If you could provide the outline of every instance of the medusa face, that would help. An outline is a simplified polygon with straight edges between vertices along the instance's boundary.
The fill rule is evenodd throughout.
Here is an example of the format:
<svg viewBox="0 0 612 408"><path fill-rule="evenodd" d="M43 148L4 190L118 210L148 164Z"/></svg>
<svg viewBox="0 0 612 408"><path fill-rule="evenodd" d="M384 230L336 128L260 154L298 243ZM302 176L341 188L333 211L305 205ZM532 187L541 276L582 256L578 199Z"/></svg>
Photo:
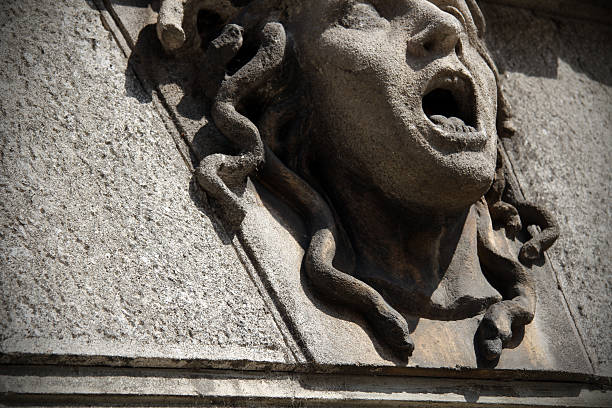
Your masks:
<svg viewBox="0 0 612 408"><path fill-rule="evenodd" d="M341 0L315 0L300 11L294 32L299 63L310 88L315 127L311 142L318 171L329 175L340 174L375 188L388 199L410 208L437 212L459 210L473 203L487 191L494 177L497 139L496 131L497 89L494 74L474 46L477 29L465 0L379 0L363 1Z"/></svg>

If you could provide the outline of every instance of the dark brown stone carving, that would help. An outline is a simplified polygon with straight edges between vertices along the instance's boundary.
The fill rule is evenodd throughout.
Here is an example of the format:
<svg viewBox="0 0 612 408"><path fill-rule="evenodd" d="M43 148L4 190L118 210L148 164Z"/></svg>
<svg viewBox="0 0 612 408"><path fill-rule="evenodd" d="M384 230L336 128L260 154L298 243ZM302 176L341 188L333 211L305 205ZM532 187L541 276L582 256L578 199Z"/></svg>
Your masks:
<svg viewBox="0 0 612 408"><path fill-rule="evenodd" d="M311 284L325 300L353 308L365 316L376 334L398 353L411 354L414 349L405 315L441 320L458 320L484 313L477 335L483 357L495 361L516 333L533 320L536 300L535 285L528 266L538 261L558 236L558 226L546 210L518 199L517 187L507 182L508 167L497 138L513 136L508 105L502 95L497 72L483 42L484 20L475 0L360 0L260 0L250 1L165 0L160 8L158 35L167 52L197 57L201 68L201 87L213 103L211 112L215 125L236 147L234 154L212 154L202 160L196 172L197 181L215 201L227 226L236 231L245 215L242 197L248 176L255 178L297 211L308 224L310 239L303 265ZM532 234L517 254L510 242Z"/></svg>

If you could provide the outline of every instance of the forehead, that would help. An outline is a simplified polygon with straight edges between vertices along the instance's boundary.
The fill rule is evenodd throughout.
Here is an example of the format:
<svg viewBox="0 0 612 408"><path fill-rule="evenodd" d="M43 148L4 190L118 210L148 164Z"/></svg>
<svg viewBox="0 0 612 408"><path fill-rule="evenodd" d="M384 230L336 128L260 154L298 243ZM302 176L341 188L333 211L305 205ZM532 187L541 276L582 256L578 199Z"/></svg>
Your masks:
<svg viewBox="0 0 612 408"><path fill-rule="evenodd" d="M371 3L377 5L382 5L390 7L404 8L425 3L430 3L440 7L449 5L468 10L469 10L465 0L313 0L307 2L311 4L318 3L321 5L334 6L340 6L346 4L357 3L361 2L366 3ZM298 1L294 3L297 6L304 6L302 2Z"/></svg>
<svg viewBox="0 0 612 408"><path fill-rule="evenodd" d="M295 11L288 13L293 16L288 19L307 31L313 31L324 30L326 26L333 25L340 17L350 4L364 3L373 5L380 13L384 17L390 20L397 19L407 21L420 15L425 7L435 7L455 15L460 14L470 41L476 41L484 36L484 20L475 0L307 0L284 0L290 5L288 9Z"/></svg>
<svg viewBox="0 0 612 408"><path fill-rule="evenodd" d="M313 11L318 10L320 13L309 13L322 15L330 17L344 8L344 6L356 3L368 3L373 5L381 10L387 11L389 15L396 14L400 14L407 15L419 13L419 6L428 5L433 5L442 9L450 7L456 8L463 14L471 18L472 10L468 5L466 0L308 0L308 2L289 0L297 9ZM475 1L470 2L475 6Z"/></svg>

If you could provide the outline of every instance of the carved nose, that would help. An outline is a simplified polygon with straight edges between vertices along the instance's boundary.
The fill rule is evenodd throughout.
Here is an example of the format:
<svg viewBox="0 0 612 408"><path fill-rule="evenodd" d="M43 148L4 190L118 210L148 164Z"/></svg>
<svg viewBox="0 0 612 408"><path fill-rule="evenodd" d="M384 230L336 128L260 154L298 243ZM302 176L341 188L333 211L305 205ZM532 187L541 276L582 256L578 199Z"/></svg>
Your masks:
<svg viewBox="0 0 612 408"><path fill-rule="evenodd" d="M436 11L435 16L431 15L425 17L426 22L425 26L408 40L408 52L416 56L441 55L446 55L452 52L459 42L459 36L462 28L459 22L451 15L441 11Z"/></svg>

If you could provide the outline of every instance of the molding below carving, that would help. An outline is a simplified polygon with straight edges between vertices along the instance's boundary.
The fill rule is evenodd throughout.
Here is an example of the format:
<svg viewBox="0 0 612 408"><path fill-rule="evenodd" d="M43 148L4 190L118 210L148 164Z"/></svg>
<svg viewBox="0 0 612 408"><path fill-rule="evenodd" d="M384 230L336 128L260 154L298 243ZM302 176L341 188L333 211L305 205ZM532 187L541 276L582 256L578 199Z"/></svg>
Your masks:
<svg viewBox="0 0 612 408"><path fill-rule="evenodd" d="M112 405L152 405L171 404L175 406L257 406L315 406L319 407L334 406L368 407L373 406L423 406L492 407L536 406L541 407L612 407L609 388L597 385L557 382L525 381L466 380L456 379L310 373L229 371L225 370L179 370L85 367L5 366L0 368L0 402L11 404L36 404L57 405L86 403L90 406Z"/></svg>
<svg viewBox="0 0 612 408"><path fill-rule="evenodd" d="M605 0L481 0L481 2L486 3L504 5L523 8L558 16L569 18L589 20L607 24L612 24L612 2Z"/></svg>

